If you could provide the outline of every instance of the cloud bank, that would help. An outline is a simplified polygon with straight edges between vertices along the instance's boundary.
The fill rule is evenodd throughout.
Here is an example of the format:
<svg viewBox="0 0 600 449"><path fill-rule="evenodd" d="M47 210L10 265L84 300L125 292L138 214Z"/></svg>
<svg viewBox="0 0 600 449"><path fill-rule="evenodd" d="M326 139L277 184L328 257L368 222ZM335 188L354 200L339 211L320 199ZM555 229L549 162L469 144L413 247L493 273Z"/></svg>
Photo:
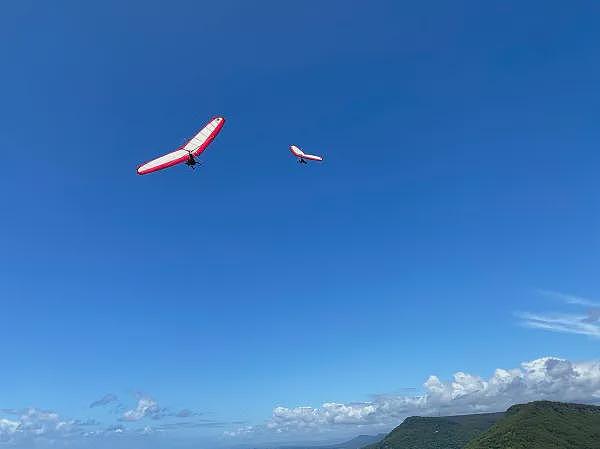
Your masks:
<svg viewBox="0 0 600 449"><path fill-rule="evenodd" d="M0 442L9 444L16 443L32 442L36 440L43 439L48 441L53 440L66 440L78 436L85 435L89 426L96 425L96 421L90 420L82 421L62 418L57 412L42 410L35 408L28 408L20 411L14 410L4 412L12 416L8 418L0 418Z"/></svg>
<svg viewBox="0 0 600 449"><path fill-rule="evenodd" d="M600 403L600 361L577 362L555 357L544 357L522 363L516 368L498 368L487 378L462 371L445 380L433 374L424 380L422 394L383 394L375 396L368 402L328 402L316 407L311 406L275 407L269 419L257 425L246 425L200 418L201 414L188 409L176 411L159 405L157 401L147 395L138 394L135 403L123 408L118 415L106 413L107 420L100 422L85 416L78 419L65 418L56 412L34 408L0 410L0 448L5 447L28 449L35 447L71 448L76 447L100 448L135 447L165 447L177 440L193 446L203 434L195 432L201 429L236 438L236 443L249 441L304 440L388 431L410 415L446 415L502 411L514 404L542 399L586 403ZM169 437L158 444L158 438ZM222 444L233 443L227 438ZM95 406L90 412L98 413Z"/></svg>
<svg viewBox="0 0 600 449"><path fill-rule="evenodd" d="M277 407L273 410L271 418L261 425L241 427L231 432L225 432L229 436L242 436L253 437L271 434L311 434L327 432L341 432L351 427L353 431L374 431L395 426L409 415L446 415L502 411L514 404L543 399L574 402L600 403L600 361L578 363L555 357L545 357L524 363L519 368L507 369L498 368L488 379L458 371L451 380L443 381L433 374L423 383L424 393L416 396L382 395L374 397L372 401L360 403L325 403L318 407L301 406L295 407Z"/></svg>
<svg viewBox="0 0 600 449"><path fill-rule="evenodd" d="M54 411L44 410L33 407L22 409L0 409L0 448L13 448L26 449L51 447L60 448L84 447L91 448L106 448L125 447L129 449L136 447L152 447L152 441L161 435L176 435L177 431L205 428L218 428L226 424L215 420L198 418L201 414L185 408L177 412L161 406L148 395L138 394L135 405L129 408L121 404L117 410L121 410L120 415L114 416L115 410L105 409L105 418L102 422L88 417L80 419L67 418ZM115 403L119 400L112 394L108 394L90 404L89 408L94 409ZM98 409L89 412L98 415Z"/></svg>

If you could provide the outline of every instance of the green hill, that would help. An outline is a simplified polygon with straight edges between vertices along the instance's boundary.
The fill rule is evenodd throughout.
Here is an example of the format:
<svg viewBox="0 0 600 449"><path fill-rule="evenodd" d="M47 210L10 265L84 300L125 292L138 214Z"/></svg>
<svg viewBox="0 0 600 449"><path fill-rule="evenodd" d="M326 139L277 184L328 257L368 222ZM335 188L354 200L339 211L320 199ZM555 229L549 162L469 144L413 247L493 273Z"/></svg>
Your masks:
<svg viewBox="0 0 600 449"><path fill-rule="evenodd" d="M378 443L368 446L363 449L460 449L470 440L487 430L502 417L504 413L495 413L491 414L480 414L445 417L409 417Z"/></svg>
<svg viewBox="0 0 600 449"><path fill-rule="evenodd" d="M542 401L520 405L516 405L508 409L504 418L483 434L471 441L464 449L600 449L600 407L585 405Z"/></svg>

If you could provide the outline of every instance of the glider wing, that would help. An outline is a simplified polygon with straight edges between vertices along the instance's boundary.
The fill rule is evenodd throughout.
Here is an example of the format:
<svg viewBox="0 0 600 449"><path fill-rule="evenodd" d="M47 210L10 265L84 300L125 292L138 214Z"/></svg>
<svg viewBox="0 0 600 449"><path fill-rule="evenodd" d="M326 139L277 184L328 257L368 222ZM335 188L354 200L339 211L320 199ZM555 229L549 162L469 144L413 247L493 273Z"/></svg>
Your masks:
<svg viewBox="0 0 600 449"><path fill-rule="evenodd" d="M140 165L137 169L138 175L143 175L169 167L185 161L189 158L189 155L198 156L204 151L220 131L224 124L225 120L223 117L216 117L211 120L185 144L176 150Z"/></svg>
<svg viewBox="0 0 600 449"><path fill-rule="evenodd" d="M317 161L323 161L323 157L304 153L300 148L295 145L291 145L290 148L291 153L295 156L300 159L305 159Z"/></svg>
<svg viewBox="0 0 600 449"><path fill-rule="evenodd" d="M189 157L189 153L183 149L179 149L172 152L159 157L145 163L141 165L137 168L137 174L142 175L156 171L175 165L188 159Z"/></svg>

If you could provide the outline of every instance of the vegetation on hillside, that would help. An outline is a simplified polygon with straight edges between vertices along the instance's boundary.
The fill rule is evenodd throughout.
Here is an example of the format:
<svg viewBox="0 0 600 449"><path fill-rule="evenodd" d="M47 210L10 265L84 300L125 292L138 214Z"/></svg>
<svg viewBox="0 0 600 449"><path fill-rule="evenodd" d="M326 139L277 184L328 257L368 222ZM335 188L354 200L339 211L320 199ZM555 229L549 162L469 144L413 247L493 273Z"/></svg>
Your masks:
<svg viewBox="0 0 600 449"><path fill-rule="evenodd" d="M378 443L368 446L363 449L460 449L469 441L489 428L502 417L503 413L495 413L491 414L480 414L446 417L409 417Z"/></svg>
<svg viewBox="0 0 600 449"><path fill-rule="evenodd" d="M505 417L484 433L466 445L464 449L600 449L600 407L588 405L559 403L555 402L541 401L511 407L506 413Z"/></svg>

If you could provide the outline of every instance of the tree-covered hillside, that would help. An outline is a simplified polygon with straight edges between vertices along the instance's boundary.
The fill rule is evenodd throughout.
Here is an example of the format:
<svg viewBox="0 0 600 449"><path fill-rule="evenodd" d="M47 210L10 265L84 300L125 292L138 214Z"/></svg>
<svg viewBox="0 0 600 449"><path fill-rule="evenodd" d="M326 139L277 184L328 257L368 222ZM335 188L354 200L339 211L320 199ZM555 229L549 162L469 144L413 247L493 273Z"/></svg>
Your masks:
<svg viewBox="0 0 600 449"><path fill-rule="evenodd" d="M600 449L600 407L588 405L559 403L555 402L541 401L512 406L506 413L505 417L486 432L467 444L464 449Z"/></svg>
<svg viewBox="0 0 600 449"><path fill-rule="evenodd" d="M446 417L409 417L379 442L369 446L364 449L460 449L469 441L489 428L502 417L504 413L495 413L491 414L480 414Z"/></svg>

